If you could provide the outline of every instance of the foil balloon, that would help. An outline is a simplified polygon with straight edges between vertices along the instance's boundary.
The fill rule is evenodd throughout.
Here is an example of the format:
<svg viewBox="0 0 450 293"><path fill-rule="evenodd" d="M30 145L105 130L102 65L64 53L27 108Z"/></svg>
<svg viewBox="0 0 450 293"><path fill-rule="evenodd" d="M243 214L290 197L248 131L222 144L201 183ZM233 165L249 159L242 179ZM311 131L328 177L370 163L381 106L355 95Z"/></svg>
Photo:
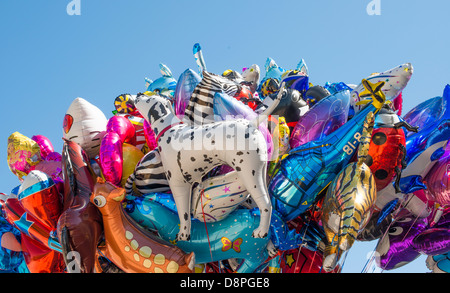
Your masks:
<svg viewBox="0 0 450 293"><path fill-rule="evenodd" d="M286 70L278 66L276 62L272 58L268 57L266 60L265 65L265 75L262 80L261 83L261 84L265 82L264 81L270 78L277 79L279 82L281 79L282 74L286 71Z"/></svg>
<svg viewBox="0 0 450 293"><path fill-rule="evenodd" d="M128 177L124 185L127 194L139 196L145 194L153 192L169 192L170 188L168 182L158 149L156 149L144 155L136 165L133 172Z"/></svg>
<svg viewBox="0 0 450 293"><path fill-rule="evenodd" d="M447 105L445 100L442 96L438 96L433 98L428 99L425 101L420 103L404 115L403 118L409 124L417 126L421 130L428 127L427 126L437 121L444 115L447 110Z"/></svg>
<svg viewBox="0 0 450 293"><path fill-rule="evenodd" d="M377 266L385 270L390 270L398 268L407 264L419 257L420 253L414 248L413 243L414 238L426 229L428 223L426 218L422 218L415 216L407 211L398 216L398 218L390 225L389 230L386 231L386 235L379 240L376 249L377 254L375 259Z"/></svg>
<svg viewBox="0 0 450 293"><path fill-rule="evenodd" d="M138 148L130 144L124 143L122 146L123 162L122 169L122 173L121 177L120 186L125 186L126 182L129 177L134 171L136 166L140 160L141 160L144 155Z"/></svg>
<svg viewBox="0 0 450 293"><path fill-rule="evenodd" d="M72 141L64 140L62 155L63 161L64 194L62 204L63 206L61 215L58 221L57 230L57 235L62 247L62 253L68 266L75 263L76 270L82 273L93 273L95 265L95 257L98 243L103 232L102 219L101 215L95 205L90 202L90 196L93 190L96 176L93 172L86 154L79 144ZM75 252L79 253L79 257L72 261L71 255Z"/></svg>
<svg viewBox="0 0 450 293"><path fill-rule="evenodd" d="M130 121L134 128L134 135L129 139L129 143L135 146L145 153L152 150L157 146L156 141L156 136L148 123L137 110L134 103L136 96L137 95L123 94L118 96L115 100L116 116L121 116L126 118ZM133 131L127 127L126 127L127 131Z"/></svg>
<svg viewBox="0 0 450 293"><path fill-rule="evenodd" d="M406 147L405 132L402 128L402 126L411 131L417 132L417 128L414 128L404 121L400 121L400 119L390 106L385 105L380 111L376 119L369 150L368 158L366 162L369 166L374 176L377 187L377 190L381 190L391 183L394 177L396 178L394 186L397 192L400 192L399 182L401 178L401 170L406 167L405 156L406 158Z"/></svg>
<svg viewBox="0 0 450 293"><path fill-rule="evenodd" d="M396 114L400 116L402 115L403 105L403 93L401 92L397 97L393 99L392 103L392 107L396 113Z"/></svg>
<svg viewBox="0 0 450 293"><path fill-rule="evenodd" d="M253 64L248 68L244 68L242 74L241 73L243 80L240 84L246 85L250 89L253 94L255 94L258 86L261 73L260 70L259 66L257 64Z"/></svg>
<svg viewBox="0 0 450 293"><path fill-rule="evenodd" d="M399 95L407 85L413 73L413 67L410 63L406 63L380 73L374 73L365 79L373 83L384 82L384 84L381 89L385 95L387 100L391 101ZM361 101L361 93L365 88L361 82L351 93L351 106L356 113L362 109L358 102Z"/></svg>
<svg viewBox="0 0 450 293"><path fill-rule="evenodd" d="M109 119L106 129L106 133L102 139L100 147L99 160L103 175L106 180L118 186L120 185L122 177L123 161L123 155L122 148L124 143L130 142L135 135L135 130L131 122L126 118L122 116L114 116Z"/></svg>
<svg viewBox="0 0 450 293"><path fill-rule="evenodd" d="M9 223L2 217L0 217L0 240L2 249L0 249L0 271L6 273L30 273L26 265L20 241L21 237L21 232Z"/></svg>
<svg viewBox="0 0 450 293"><path fill-rule="evenodd" d="M350 161L353 157L355 151L358 147L366 117L371 112L375 112L382 107L383 102L370 103L349 121L323 139L309 142L291 150L286 158L281 161L280 168L270 181L268 190L271 196L274 209L278 211L286 221L292 220L310 208L319 194L324 191L337 175ZM384 98L382 92L373 92L373 101ZM367 87L374 86L368 82Z"/></svg>
<svg viewBox="0 0 450 293"><path fill-rule="evenodd" d="M201 78L196 72L191 69L186 69L179 77L175 91L174 98L174 107L175 113L178 117L182 117L187 106L191 96L195 88L200 82Z"/></svg>
<svg viewBox="0 0 450 293"><path fill-rule="evenodd" d="M89 159L93 159L99 154L101 141L106 132L107 118L101 110L83 98L75 98L69 107L64 117L63 128L63 138L76 143L80 145L87 154Z"/></svg>
<svg viewBox="0 0 450 293"><path fill-rule="evenodd" d="M376 199L376 188L375 181L370 169L365 163L368 153L374 121L373 114L371 111L367 116L361 137L357 157L357 162L353 162L349 164L341 171L337 175L328 188L323 204L322 223L327 239L327 245L324 252L323 268L327 271L331 271L335 268L342 253L349 250L357 238L359 232L363 230L368 220L370 219L373 205Z"/></svg>
<svg viewBox="0 0 450 293"><path fill-rule="evenodd" d="M281 77L280 83L285 83L288 88L294 89L298 91L303 95L309 88L309 78L302 71L296 70L288 70L283 73Z"/></svg>
<svg viewBox="0 0 450 293"><path fill-rule="evenodd" d="M3 206L7 221L21 232L21 241L22 249L27 267L31 273L60 273L65 272L66 266L63 257L61 253L62 249L57 238L55 238L52 229L24 209L18 198L9 198Z"/></svg>
<svg viewBox="0 0 450 293"><path fill-rule="evenodd" d="M295 126L301 117L309 110L309 106L306 102L302 97L301 93L297 90L290 88L288 88L286 92L282 96L280 101L276 108L272 112L271 116L280 116L285 118L286 122L289 127L291 132L293 131ZM276 93L265 98L263 102L264 107L268 107L274 100L279 93Z"/></svg>
<svg viewBox="0 0 450 293"><path fill-rule="evenodd" d="M347 89L336 93L325 98L318 102L313 106L302 116L300 118L296 124L291 135L290 141L290 145L292 149L311 141L324 139L324 137L333 132L347 122L350 103L350 93Z"/></svg>
<svg viewBox="0 0 450 293"><path fill-rule="evenodd" d="M314 85L310 87L309 87L307 91L303 94L303 98L310 106L311 107L321 100L331 95L331 94L326 88L319 85Z"/></svg>
<svg viewBox="0 0 450 293"><path fill-rule="evenodd" d="M288 126L284 117L278 117L278 121L275 121L275 124L272 136L274 141L275 141L274 146L275 151L271 161L268 168L268 176L272 176L275 171L278 167L279 163L287 154L290 149L289 141L290 135L290 130Z"/></svg>
<svg viewBox="0 0 450 293"><path fill-rule="evenodd" d="M126 215L121 205L125 197L125 190L122 188L118 188L98 177L98 179L91 197L91 202L97 206L102 214L106 244L101 253L110 260L122 270L128 273L189 273L193 272L195 261L194 253L186 254L179 248L170 243L159 238L152 233L141 228Z"/></svg>
<svg viewBox="0 0 450 293"><path fill-rule="evenodd" d="M430 170L444 153L450 137L450 86L448 85L445 89L440 103L442 108L439 116L431 120L434 122L428 124L417 132L407 135L405 144L406 148L406 156L405 160L406 166L402 171L399 183L400 193L396 193L394 185L390 184L378 192L377 202L376 204L379 209L383 209L384 205L396 198L400 198L401 200L406 202L405 194L411 194L416 199L411 202L411 196L408 196L408 203L406 207L416 215L423 217L428 216L430 211L426 208L427 203L417 199L413 193L418 190L427 188L423 180ZM409 121L405 120L408 123L413 120L411 115L409 115Z"/></svg>
<svg viewBox="0 0 450 293"><path fill-rule="evenodd" d="M217 121L236 119L243 118L249 120L255 119L258 115L250 108L234 98L222 93L215 93L213 103L214 115L214 119ZM267 150L269 158L272 157L274 150L274 146L272 136L267 127L263 122L258 127L261 132L264 136L266 140L267 146Z"/></svg>
<svg viewBox="0 0 450 293"><path fill-rule="evenodd" d="M203 222L215 222L223 220L232 212L247 200L250 195L243 184L242 184L238 175L235 171L233 171L228 173L205 179L198 185L193 188L191 202L191 209L192 217Z"/></svg>
<svg viewBox="0 0 450 293"><path fill-rule="evenodd" d="M36 142L29 138L18 132L15 132L8 137L7 150L7 160L9 168L13 174L17 176L21 182L23 181L23 177L33 170L38 163L42 161L40 147Z"/></svg>
<svg viewBox="0 0 450 293"><path fill-rule="evenodd" d="M46 137L42 135L35 135L30 138L33 140L39 145L41 152L41 158L44 160L46 160L49 155L54 152L54 148L50 140Z"/></svg>
<svg viewBox="0 0 450 293"><path fill-rule="evenodd" d="M201 125L205 123L214 122L214 111L213 100L216 93L224 93L230 96L233 96L241 90L239 85L225 77L204 71L202 75L202 79L195 88L186 107L183 119L180 118L184 123Z"/></svg>
<svg viewBox="0 0 450 293"><path fill-rule="evenodd" d="M35 166L34 170L43 172L48 175L58 184L58 189L62 184L62 165L61 161L59 153L56 153L59 155L57 159L58 160L48 160L51 156L48 156L46 161L42 161L38 164Z"/></svg>
<svg viewBox="0 0 450 293"><path fill-rule="evenodd" d="M450 209L447 208L442 215L437 223L432 226L429 226L424 230L414 237L412 244L415 250L422 254L429 255L438 255L448 253L450 250Z"/></svg>
<svg viewBox="0 0 450 293"><path fill-rule="evenodd" d="M46 174L40 171L32 170L28 175L20 187L18 193L18 199L25 210L39 220L43 225L47 226L48 230L56 230L57 223L62 210L61 195L54 181Z"/></svg>
<svg viewBox="0 0 450 293"><path fill-rule="evenodd" d="M159 66L162 77L159 78L154 81L149 80L151 79L146 78L146 83L147 87L146 91L151 92L158 92L162 95L173 96L175 92L177 84L177 80L173 77L171 70L166 65L161 63Z"/></svg>
<svg viewBox="0 0 450 293"><path fill-rule="evenodd" d="M259 224L259 215L255 211L247 209L238 209L231 213L224 219L218 223L203 223L199 221L193 221L191 237L189 241L179 241L175 242L178 247L187 252L195 252L196 264L207 263L234 258L238 259L239 263L235 271L239 273L252 273L257 272L269 256L268 247L270 236L265 238L255 238L251 236L253 231ZM171 195L165 194L152 193L129 201L126 210L129 216L142 226L158 233L161 238L167 241L172 242L176 241L176 236L179 230L179 226L180 222L177 215L176 206Z"/></svg>
<svg viewBox="0 0 450 293"><path fill-rule="evenodd" d="M446 253L444 254L431 256L431 255L427 257L426 262L427 268L431 270L433 274L434 273L450 273L450 253Z"/></svg>
<svg viewBox="0 0 450 293"><path fill-rule="evenodd" d="M449 187L450 179L450 146L447 145L445 152L438 160L425 176L424 181L427 187L427 191L426 194L429 200L437 203L441 206L445 207L450 206L450 191Z"/></svg>
<svg viewBox="0 0 450 293"><path fill-rule="evenodd" d="M301 59L297 65L296 70L297 70L303 74L303 75L308 76L309 76L309 72L308 67L304 59Z"/></svg>
<svg viewBox="0 0 450 293"><path fill-rule="evenodd" d="M193 53L195 60L196 63L198 67L198 71L201 76L203 76L203 71L207 71L206 64L203 55L202 49L200 44L199 43L195 43L193 47Z"/></svg>

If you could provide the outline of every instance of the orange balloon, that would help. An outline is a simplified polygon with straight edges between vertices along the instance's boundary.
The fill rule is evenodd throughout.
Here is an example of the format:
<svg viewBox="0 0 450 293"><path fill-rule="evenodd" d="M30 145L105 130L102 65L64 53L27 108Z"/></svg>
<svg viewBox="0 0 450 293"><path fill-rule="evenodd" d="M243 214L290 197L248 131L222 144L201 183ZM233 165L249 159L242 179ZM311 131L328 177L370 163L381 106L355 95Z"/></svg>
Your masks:
<svg viewBox="0 0 450 293"><path fill-rule="evenodd" d="M131 273L193 273L195 260L194 253L187 254L178 247L168 242L163 240L152 233L139 227L125 212L122 206L122 202L125 197L125 190L122 188L118 188L101 178L98 178L91 197L91 202L95 204L99 209L103 216L103 220L105 240L105 245L101 248L103 255L111 261L124 272Z"/></svg>

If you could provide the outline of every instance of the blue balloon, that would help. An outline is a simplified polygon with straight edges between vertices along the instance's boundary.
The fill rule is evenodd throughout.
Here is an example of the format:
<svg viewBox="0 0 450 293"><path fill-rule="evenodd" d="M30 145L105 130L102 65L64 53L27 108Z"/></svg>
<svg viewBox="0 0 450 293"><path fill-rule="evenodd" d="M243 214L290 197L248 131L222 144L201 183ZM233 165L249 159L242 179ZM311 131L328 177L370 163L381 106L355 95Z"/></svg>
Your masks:
<svg viewBox="0 0 450 293"><path fill-rule="evenodd" d="M409 112L404 119L407 123L418 123L421 127L417 133L411 133L406 138L406 155L405 162L407 166L405 170L409 171L400 179L399 186L402 193L410 193L422 189L426 189L426 185L422 182L423 178L426 174L418 174L426 172L428 166L430 166L442 156L450 138L450 85L446 85L443 96L434 98L422 103ZM417 167L410 171L407 168L412 169L415 162Z"/></svg>
<svg viewBox="0 0 450 293"><path fill-rule="evenodd" d="M176 242L177 246L187 253L195 252L196 263L205 263L234 258L243 260L237 270L240 273L252 273L261 271L265 265L265 262L269 256L267 248L271 235L271 231L266 238L252 238L252 233L259 225L260 218L258 210L238 209L219 222L209 223L204 223L197 220L192 220L191 227L191 239L188 241L180 241ZM163 239L170 242L175 243L177 234L179 231L179 219L173 199L170 194L152 193L143 196L128 200L126 211L129 216L143 227L155 231Z"/></svg>
<svg viewBox="0 0 450 293"><path fill-rule="evenodd" d="M168 95L173 96L174 93L176 89L177 81L175 78L174 79L170 70L166 65L162 64L160 64L160 70L163 76L159 78L152 82L151 81L147 79L147 82L151 83L147 86L147 91L158 91L163 94L167 94L168 92Z"/></svg>
<svg viewBox="0 0 450 293"><path fill-rule="evenodd" d="M359 144L359 139L361 135L365 119L369 112L375 112L376 109L371 102L349 121L323 139L309 142L302 145L290 151L287 157L281 161L280 167L269 184L268 189L272 199L273 208L279 212L285 221L293 220L308 209L314 202L316 198L332 181L337 175L351 160Z"/></svg>

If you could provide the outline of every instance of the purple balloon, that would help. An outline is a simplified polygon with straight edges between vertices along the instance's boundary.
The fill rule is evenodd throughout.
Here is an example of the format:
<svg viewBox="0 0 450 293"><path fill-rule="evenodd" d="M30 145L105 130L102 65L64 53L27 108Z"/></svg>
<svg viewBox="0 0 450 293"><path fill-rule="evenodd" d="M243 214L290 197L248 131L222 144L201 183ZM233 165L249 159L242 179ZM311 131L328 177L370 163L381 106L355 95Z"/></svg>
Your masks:
<svg viewBox="0 0 450 293"><path fill-rule="evenodd" d="M390 270L395 269L409 263L417 258L420 254L413 245L414 238L426 229L428 222L426 218L419 218L411 214L406 214L394 222L390 227L387 234L382 237L377 244L376 251L378 255L376 262L379 267L385 270Z"/></svg>
<svg viewBox="0 0 450 293"><path fill-rule="evenodd" d="M418 235L414 238L413 243L415 250L422 254L431 255L437 255L446 253L450 251L450 209L446 209L437 224L431 228L424 231Z"/></svg>
<svg viewBox="0 0 450 293"><path fill-rule="evenodd" d="M291 134L290 143L291 148L293 149L308 142L322 139L343 125L348 120L348 116L350 104L350 90L344 90L329 96L321 100L317 103L307 112L299 120Z"/></svg>

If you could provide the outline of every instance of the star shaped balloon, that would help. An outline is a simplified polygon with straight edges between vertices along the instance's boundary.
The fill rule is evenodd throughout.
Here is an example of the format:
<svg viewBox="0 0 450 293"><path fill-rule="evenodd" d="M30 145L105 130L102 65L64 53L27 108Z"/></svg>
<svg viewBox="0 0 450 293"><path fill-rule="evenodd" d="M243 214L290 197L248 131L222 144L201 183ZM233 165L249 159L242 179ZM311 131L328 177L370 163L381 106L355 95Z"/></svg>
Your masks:
<svg viewBox="0 0 450 293"><path fill-rule="evenodd" d="M365 89L365 90L359 94L359 98L370 97L373 99L368 99L362 100L356 103L356 105L360 105L370 103L368 102L373 101L373 105L378 109L382 109L380 108L385 104L386 100L386 96L382 90L382 88L385 84L385 82L381 81L377 83L372 83L369 81L363 78L362 83Z"/></svg>

